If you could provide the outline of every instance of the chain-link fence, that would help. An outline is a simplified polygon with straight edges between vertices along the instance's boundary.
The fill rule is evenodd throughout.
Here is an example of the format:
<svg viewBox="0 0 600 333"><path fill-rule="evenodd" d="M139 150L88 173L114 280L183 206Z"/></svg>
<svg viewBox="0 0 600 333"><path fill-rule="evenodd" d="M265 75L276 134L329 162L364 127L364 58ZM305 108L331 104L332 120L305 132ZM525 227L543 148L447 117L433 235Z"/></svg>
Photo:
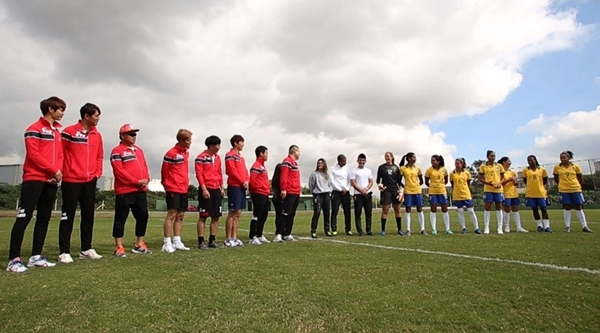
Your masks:
<svg viewBox="0 0 600 333"><path fill-rule="evenodd" d="M600 190L600 157L595 159L577 160L571 162L578 165L581 167L583 176L583 190ZM555 186L556 184L553 178L553 171L555 166L559 164L558 162L556 163L545 164L541 165L547 170L549 176L548 181L548 186ZM514 167L513 169L518 175L518 188L524 188L525 186L522 177L522 171L528 166Z"/></svg>

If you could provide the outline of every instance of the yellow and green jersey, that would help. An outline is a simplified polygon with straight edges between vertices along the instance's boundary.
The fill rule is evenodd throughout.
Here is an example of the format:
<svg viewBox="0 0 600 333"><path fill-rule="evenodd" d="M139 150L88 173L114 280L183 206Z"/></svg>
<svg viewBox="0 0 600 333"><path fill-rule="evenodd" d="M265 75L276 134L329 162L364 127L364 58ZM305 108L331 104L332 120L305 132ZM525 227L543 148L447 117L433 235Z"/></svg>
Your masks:
<svg viewBox="0 0 600 333"><path fill-rule="evenodd" d="M581 175L582 171L579 165L571 163L566 167L565 167L560 164L554 167L553 174L558 176L559 184L558 188L559 192L564 193L575 193L583 191L576 175Z"/></svg>
<svg viewBox="0 0 600 333"><path fill-rule="evenodd" d="M529 168L524 169L522 173L524 179L526 179L526 192L525 194L526 198L547 198L547 191L544 185L543 179L548 177L546 169L542 167L538 167L533 170Z"/></svg>
<svg viewBox="0 0 600 333"><path fill-rule="evenodd" d="M450 180L453 184L452 200L454 201L471 200L472 198L471 192L468 184L471 179L471 175L469 171L463 171L459 173L454 170L450 175Z"/></svg>
<svg viewBox="0 0 600 333"><path fill-rule="evenodd" d="M405 180L405 185L404 194L422 194L421 184L420 186L419 176L422 176L421 168L415 165L411 167L405 166L400 166L400 172Z"/></svg>
<svg viewBox="0 0 600 333"><path fill-rule="evenodd" d="M426 170L425 177L429 179L429 195L447 195L446 187L446 183L447 171L444 166L437 169L430 167Z"/></svg>
<svg viewBox="0 0 600 333"><path fill-rule="evenodd" d="M484 182L490 182L494 184L501 184L501 176L504 172L503 168L500 164L496 163L489 165L487 163L481 165L479 169L479 174L484 176ZM501 187L497 188L486 184L484 186L484 192L499 193L503 193L503 188Z"/></svg>

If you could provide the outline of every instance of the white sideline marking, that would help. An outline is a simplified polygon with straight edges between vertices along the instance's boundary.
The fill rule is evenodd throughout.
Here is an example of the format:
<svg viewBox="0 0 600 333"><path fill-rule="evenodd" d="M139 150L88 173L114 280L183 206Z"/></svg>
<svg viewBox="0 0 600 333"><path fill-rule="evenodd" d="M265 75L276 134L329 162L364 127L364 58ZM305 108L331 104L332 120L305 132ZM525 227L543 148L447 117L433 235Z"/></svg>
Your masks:
<svg viewBox="0 0 600 333"><path fill-rule="evenodd" d="M320 241L336 243L348 245L353 245L370 247L384 249L402 251L413 252L446 256L477 260L498 262L528 266L531 266L550 269L563 271L582 272L592 274L600 275L600 270L591 269L579 267L560 266L558 265L530 262L518 260L495 258L477 256L440 251L427 250L410 248L397 247L365 243L359 243L340 240L320 239L314 239L307 237L298 237L298 239L314 241Z"/></svg>

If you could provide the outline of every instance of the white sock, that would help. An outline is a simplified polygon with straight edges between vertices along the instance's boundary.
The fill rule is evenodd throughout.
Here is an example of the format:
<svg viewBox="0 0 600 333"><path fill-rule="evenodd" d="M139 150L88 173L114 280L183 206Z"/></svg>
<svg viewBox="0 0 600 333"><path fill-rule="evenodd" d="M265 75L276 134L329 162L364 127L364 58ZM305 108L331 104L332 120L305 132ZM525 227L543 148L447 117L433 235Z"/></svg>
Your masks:
<svg viewBox="0 0 600 333"><path fill-rule="evenodd" d="M424 213L422 211L417 213L418 214L418 218L421 230L425 230L425 226Z"/></svg>
<svg viewBox="0 0 600 333"><path fill-rule="evenodd" d="M497 219L498 229L501 230L503 225L503 214L502 210L498 210L496 211Z"/></svg>
<svg viewBox="0 0 600 333"><path fill-rule="evenodd" d="M411 231L411 216L409 212L405 212L405 221L406 229L407 231Z"/></svg>
<svg viewBox="0 0 600 333"><path fill-rule="evenodd" d="M446 230L450 230L450 217L448 212L443 212L442 215L445 227Z"/></svg>
<svg viewBox="0 0 600 333"><path fill-rule="evenodd" d="M469 207L471 208L467 208L467 210L469 213L470 217L475 229L479 229L478 224L478 219L473 207Z"/></svg>
<svg viewBox="0 0 600 333"><path fill-rule="evenodd" d="M566 227L570 227L571 223L571 210L563 210L563 214L565 225Z"/></svg>
<svg viewBox="0 0 600 333"><path fill-rule="evenodd" d="M503 215L503 221L505 228L509 227L510 225L510 213L506 213L506 211Z"/></svg>
<svg viewBox="0 0 600 333"><path fill-rule="evenodd" d="M517 229L518 229L522 228L520 216L520 212L513 212L515 222Z"/></svg>
<svg viewBox="0 0 600 333"><path fill-rule="evenodd" d="M181 237L179 236L174 236L173 239L173 243L181 243Z"/></svg>
<svg viewBox="0 0 600 333"><path fill-rule="evenodd" d="M491 212L486 210L485 212L484 210L484 226L485 228L489 228L491 213Z"/></svg>
<svg viewBox="0 0 600 333"><path fill-rule="evenodd" d="M164 240L164 244L171 244L171 238L169 237L165 237Z"/></svg>
<svg viewBox="0 0 600 333"><path fill-rule="evenodd" d="M583 211L584 210L576 210L575 212L583 228L587 226L587 223L585 215Z"/></svg>
<svg viewBox="0 0 600 333"><path fill-rule="evenodd" d="M536 220L536 225L539 227L543 227L542 222L541 220Z"/></svg>
<svg viewBox="0 0 600 333"><path fill-rule="evenodd" d="M549 228L550 226L550 224L549 219L543 219L543 222L544 228Z"/></svg>
<svg viewBox="0 0 600 333"><path fill-rule="evenodd" d="M436 226L437 224L437 220L436 213L432 212L430 214L430 222L432 230L437 230Z"/></svg>
<svg viewBox="0 0 600 333"><path fill-rule="evenodd" d="M458 212L459 222L461 226L461 229L465 229L466 228L464 212L464 208L458 208Z"/></svg>

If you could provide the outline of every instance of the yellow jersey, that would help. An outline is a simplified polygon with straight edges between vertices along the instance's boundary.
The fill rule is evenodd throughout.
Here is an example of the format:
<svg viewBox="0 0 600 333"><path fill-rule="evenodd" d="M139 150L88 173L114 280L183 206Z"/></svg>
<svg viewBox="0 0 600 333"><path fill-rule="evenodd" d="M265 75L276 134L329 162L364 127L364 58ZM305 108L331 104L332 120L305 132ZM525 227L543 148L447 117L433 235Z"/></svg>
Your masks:
<svg viewBox="0 0 600 333"><path fill-rule="evenodd" d="M480 166L479 170L479 174L484 176L485 182L490 182L494 184L501 184L501 176L504 172L503 168L500 164L496 163L490 166L486 163ZM484 192L499 193L503 193L503 188L501 187L497 188L486 184L484 186Z"/></svg>
<svg viewBox="0 0 600 333"><path fill-rule="evenodd" d="M437 169L432 168L434 167L430 167L426 170L425 177L429 179L429 195L447 195L446 186L446 178L448 175L447 171L444 166Z"/></svg>
<svg viewBox="0 0 600 333"><path fill-rule="evenodd" d="M471 179L471 175L469 171L463 171L459 173L454 170L450 175L450 181L453 185L452 200L454 201L471 200L472 196L469 185L468 184Z"/></svg>
<svg viewBox="0 0 600 333"><path fill-rule="evenodd" d="M422 194L422 191L419 179L419 176L422 176L421 168L415 165L411 167L405 166L400 166L400 172L405 180L405 189L404 194Z"/></svg>
<svg viewBox="0 0 600 333"><path fill-rule="evenodd" d="M547 198L547 191L544 185L543 179L548 177L546 169L542 167L538 167L533 170L528 167L521 172L526 180L526 192L525 194L526 198Z"/></svg>
<svg viewBox="0 0 600 333"><path fill-rule="evenodd" d="M511 180L504 184L503 187L504 194L505 198L510 199L519 197L516 185L515 185L511 178L516 178L516 175L517 176L515 172L509 169L510 170L505 170L503 177L504 180L509 179L511 179Z"/></svg>
<svg viewBox="0 0 600 333"><path fill-rule="evenodd" d="M559 192L564 193L573 193L582 192L581 186L577 178L577 175L581 175L582 171L579 165L571 163L566 167L565 167L560 164L554 167L553 174L558 176L559 184L558 188Z"/></svg>

